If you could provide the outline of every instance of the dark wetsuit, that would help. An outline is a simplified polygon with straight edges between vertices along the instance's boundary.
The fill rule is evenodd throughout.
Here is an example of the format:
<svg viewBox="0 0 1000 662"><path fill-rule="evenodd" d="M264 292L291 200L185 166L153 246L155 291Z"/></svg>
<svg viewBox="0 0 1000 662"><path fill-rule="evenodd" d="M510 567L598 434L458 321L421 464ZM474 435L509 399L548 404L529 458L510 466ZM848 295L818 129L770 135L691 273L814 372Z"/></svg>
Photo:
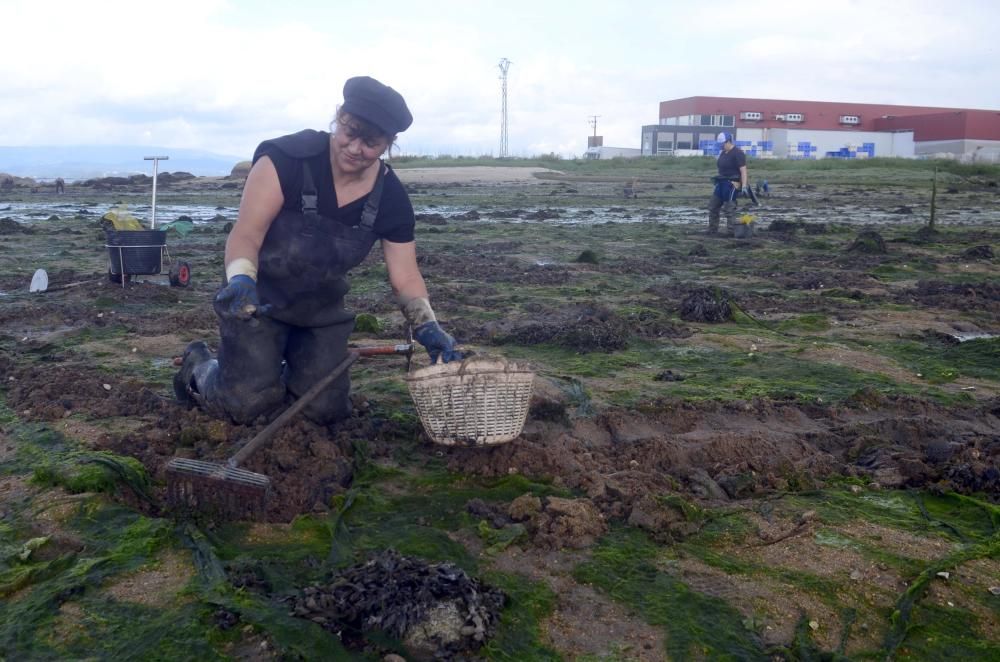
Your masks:
<svg viewBox="0 0 1000 662"><path fill-rule="evenodd" d="M275 165L284 198L283 208L271 225L260 250L258 262L258 292L261 304L271 306L268 315L249 322L220 317L220 344L218 361L194 372L197 385L208 409L246 423L281 406L288 392L296 398L345 359L348 337L353 329L354 314L344 309L343 299L349 288L347 271L361 263L379 238L403 244L414 240L414 211L402 184L388 166L382 168L371 193L342 207L338 206L330 162L330 134L308 130L262 143L255 152L254 162L266 154ZM306 416L319 423L328 423L349 414L349 376L347 372L303 409Z"/></svg>

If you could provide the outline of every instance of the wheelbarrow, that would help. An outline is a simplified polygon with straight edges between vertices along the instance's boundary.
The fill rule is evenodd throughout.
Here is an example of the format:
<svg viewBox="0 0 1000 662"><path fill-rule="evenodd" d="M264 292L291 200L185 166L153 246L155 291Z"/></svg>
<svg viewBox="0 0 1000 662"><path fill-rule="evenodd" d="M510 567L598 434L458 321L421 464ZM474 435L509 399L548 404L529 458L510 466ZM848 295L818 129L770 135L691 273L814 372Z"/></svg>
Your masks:
<svg viewBox="0 0 1000 662"><path fill-rule="evenodd" d="M123 286L132 279L132 275L145 275L162 274L164 263L168 266L169 282L171 286L186 287L190 284L191 270L187 261L172 261L166 247L166 231L158 230L106 230L108 257L108 274L110 280Z"/></svg>
<svg viewBox="0 0 1000 662"><path fill-rule="evenodd" d="M150 230L122 230L106 229L108 256L108 274L111 282L121 283L122 287L131 280L133 275L150 275L163 273L164 259L169 269L169 284L175 287L186 287L190 284L191 276L190 265L184 261L172 261L166 247L166 231L156 230L156 189L158 160L168 160L167 156L143 157L154 162Z"/></svg>

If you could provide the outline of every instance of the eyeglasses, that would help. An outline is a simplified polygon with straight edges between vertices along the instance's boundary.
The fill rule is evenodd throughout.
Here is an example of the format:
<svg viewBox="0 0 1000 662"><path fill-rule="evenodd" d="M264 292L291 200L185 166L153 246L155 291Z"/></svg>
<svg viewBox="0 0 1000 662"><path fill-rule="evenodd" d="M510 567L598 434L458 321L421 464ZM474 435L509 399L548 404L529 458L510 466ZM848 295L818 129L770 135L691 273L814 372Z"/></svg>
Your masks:
<svg viewBox="0 0 1000 662"><path fill-rule="evenodd" d="M361 126L350 121L339 120L337 132L345 137L349 143L355 140L360 140L362 145L369 150L383 150L387 145L387 140L380 136L373 135L369 132L364 131Z"/></svg>

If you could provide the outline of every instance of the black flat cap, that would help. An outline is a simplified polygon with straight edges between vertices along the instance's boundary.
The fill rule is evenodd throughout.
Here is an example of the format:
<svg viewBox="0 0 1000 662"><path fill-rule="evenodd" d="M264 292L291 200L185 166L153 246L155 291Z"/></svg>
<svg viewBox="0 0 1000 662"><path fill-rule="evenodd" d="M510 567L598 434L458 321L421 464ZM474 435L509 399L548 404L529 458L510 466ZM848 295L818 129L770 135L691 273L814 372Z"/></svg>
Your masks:
<svg viewBox="0 0 1000 662"><path fill-rule="evenodd" d="M348 79L343 88L344 102L341 107L342 111L372 123L384 131L387 135L392 136L407 129L412 123L413 118L402 96L392 88L368 76L360 76Z"/></svg>

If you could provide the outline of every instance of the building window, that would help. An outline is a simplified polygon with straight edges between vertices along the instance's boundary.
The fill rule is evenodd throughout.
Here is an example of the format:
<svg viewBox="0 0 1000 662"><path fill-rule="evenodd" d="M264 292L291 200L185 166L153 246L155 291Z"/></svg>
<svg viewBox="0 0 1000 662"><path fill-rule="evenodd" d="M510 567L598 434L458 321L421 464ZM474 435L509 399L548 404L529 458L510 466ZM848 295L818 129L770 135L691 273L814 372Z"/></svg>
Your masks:
<svg viewBox="0 0 1000 662"><path fill-rule="evenodd" d="M704 115L704 114L700 116L700 120L699 124L702 126L711 126L714 124L713 120L713 116L709 115Z"/></svg>
<svg viewBox="0 0 1000 662"><path fill-rule="evenodd" d="M669 140L657 140L657 151L672 150L673 148L673 141Z"/></svg>
<svg viewBox="0 0 1000 662"><path fill-rule="evenodd" d="M721 126L730 127L735 126L735 116L731 115L722 115L721 118Z"/></svg>

